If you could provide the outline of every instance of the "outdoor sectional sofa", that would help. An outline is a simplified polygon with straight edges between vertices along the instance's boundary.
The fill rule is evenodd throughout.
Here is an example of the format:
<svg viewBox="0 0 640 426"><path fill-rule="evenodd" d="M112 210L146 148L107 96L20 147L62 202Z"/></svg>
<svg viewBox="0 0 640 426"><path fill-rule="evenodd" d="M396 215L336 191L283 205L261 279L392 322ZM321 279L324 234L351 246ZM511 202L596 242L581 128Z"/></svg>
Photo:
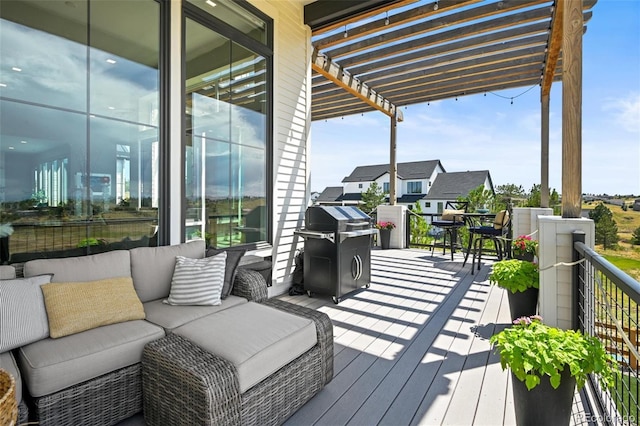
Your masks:
<svg viewBox="0 0 640 426"><path fill-rule="evenodd" d="M174 246L145 247L63 259L40 259L23 263L23 281L8 280L16 271L10 266L2 266L2 304L13 301L12 309L2 308L1 347L13 344L13 349L0 354L0 366L15 376L18 388L20 422L37 420L42 425L112 425L143 411L146 424L280 424L330 381L333 375L333 329L327 314L274 299L267 299L266 280L256 271L236 268L240 254L227 250L222 272L229 295L218 305L172 305L164 302L175 294L172 285L178 255L190 261L220 252L206 252L202 240ZM74 306L95 303L94 287L102 297L95 310L106 311L115 292L117 309L108 325L88 326L72 312ZM61 309L53 303L64 294L62 321L54 316ZM127 293L127 283L132 281L134 290ZM60 284L39 284L38 279ZM124 306L132 306L130 318ZM114 283L105 293L103 287Z"/></svg>

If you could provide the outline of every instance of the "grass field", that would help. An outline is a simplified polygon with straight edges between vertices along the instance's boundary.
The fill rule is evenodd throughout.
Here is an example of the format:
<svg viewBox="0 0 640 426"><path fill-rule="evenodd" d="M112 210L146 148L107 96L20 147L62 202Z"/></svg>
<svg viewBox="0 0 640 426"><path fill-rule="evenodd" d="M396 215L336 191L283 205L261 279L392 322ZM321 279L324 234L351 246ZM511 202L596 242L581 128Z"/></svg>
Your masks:
<svg viewBox="0 0 640 426"><path fill-rule="evenodd" d="M616 248L604 250L602 245L596 245L595 250L601 254L610 262L640 282L640 246L631 244L633 231L640 227L640 212L629 209L624 212L620 206L606 204L605 206L612 212L614 220L618 227L619 242ZM598 203L591 203L587 204L583 204L583 209L588 210L595 208ZM633 200L626 200L627 205Z"/></svg>

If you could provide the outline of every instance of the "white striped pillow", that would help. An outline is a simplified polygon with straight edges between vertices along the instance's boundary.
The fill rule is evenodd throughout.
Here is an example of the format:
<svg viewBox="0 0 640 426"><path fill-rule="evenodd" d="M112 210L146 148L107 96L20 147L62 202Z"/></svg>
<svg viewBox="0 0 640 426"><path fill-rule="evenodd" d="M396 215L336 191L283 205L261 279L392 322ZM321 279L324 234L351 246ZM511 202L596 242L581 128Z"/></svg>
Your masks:
<svg viewBox="0 0 640 426"><path fill-rule="evenodd" d="M0 353L49 337L49 329L43 294L40 286L51 281L52 274L46 274L27 278L0 280Z"/></svg>
<svg viewBox="0 0 640 426"><path fill-rule="evenodd" d="M199 259L193 259L180 256L176 256L176 263L172 280L169 297L163 302L173 305L221 305L221 295L224 282L227 252L224 252L212 257Z"/></svg>

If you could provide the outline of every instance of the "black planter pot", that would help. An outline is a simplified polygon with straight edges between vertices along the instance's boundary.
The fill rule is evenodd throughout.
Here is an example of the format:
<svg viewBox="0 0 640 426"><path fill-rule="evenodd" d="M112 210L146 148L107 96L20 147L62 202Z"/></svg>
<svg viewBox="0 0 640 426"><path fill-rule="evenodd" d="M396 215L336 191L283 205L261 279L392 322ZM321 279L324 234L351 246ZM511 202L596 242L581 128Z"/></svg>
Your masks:
<svg viewBox="0 0 640 426"><path fill-rule="evenodd" d="M534 258L534 254L532 253L526 253L522 254L513 254L513 258L515 259L522 260L526 261L533 262Z"/></svg>
<svg viewBox="0 0 640 426"><path fill-rule="evenodd" d="M387 229L380 229L381 247L383 249L389 249L390 247L390 238L391 230Z"/></svg>
<svg viewBox="0 0 640 426"><path fill-rule="evenodd" d="M529 391L524 383L517 379L515 375L511 373L516 420L517 426L532 426L547 425L562 426L570 424L573 398L576 384L575 379L571 377L569 368L567 365L562 372L560 385L556 390L551 386L548 376L542 376L540 384Z"/></svg>
<svg viewBox="0 0 640 426"><path fill-rule="evenodd" d="M537 314L537 307L539 288L530 288L522 292L517 292L515 293L508 291L509 304L512 320L525 316L531 316Z"/></svg>

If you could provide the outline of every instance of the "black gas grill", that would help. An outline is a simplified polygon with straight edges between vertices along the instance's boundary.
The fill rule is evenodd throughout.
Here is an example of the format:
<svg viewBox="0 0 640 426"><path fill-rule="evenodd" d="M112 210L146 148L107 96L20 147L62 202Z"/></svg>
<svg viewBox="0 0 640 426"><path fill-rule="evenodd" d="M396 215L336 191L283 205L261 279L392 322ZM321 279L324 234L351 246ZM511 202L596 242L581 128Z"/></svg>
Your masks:
<svg viewBox="0 0 640 426"><path fill-rule="evenodd" d="M355 207L339 206L314 206L308 208L305 214L305 228L296 231L296 235L304 237L304 288L310 297L314 293L328 294L332 295L334 303L339 303L343 296L364 286L369 287L371 278L371 236L377 232L371 225L371 218L359 209Z"/></svg>

